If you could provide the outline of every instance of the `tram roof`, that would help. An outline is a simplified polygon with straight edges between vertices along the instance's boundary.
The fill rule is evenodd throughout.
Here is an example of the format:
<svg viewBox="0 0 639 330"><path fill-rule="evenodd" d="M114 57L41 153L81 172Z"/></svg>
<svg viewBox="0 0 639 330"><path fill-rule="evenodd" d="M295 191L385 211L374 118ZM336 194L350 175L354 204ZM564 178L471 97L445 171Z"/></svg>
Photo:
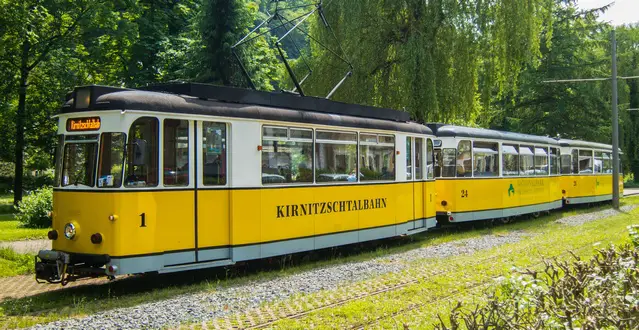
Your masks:
<svg viewBox="0 0 639 330"><path fill-rule="evenodd" d="M499 140L512 141L536 144L559 145L558 141L549 137L540 136L495 130L442 124L437 123L435 124L428 124L428 127L434 132L437 137L458 137L477 138L493 140Z"/></svg>
<svg viewBox="0 0 639 330"><path fill-rule="evenodd" d="M61 113L80 113L85 111L118 110L124 109L228 117L256 119L358 128L388 130L433 135L432 130L426 126L408 121L409 113L388 109L371 107L344 103L311 97L264 92L235 88L190 83L184 84L159 85L145 88L152 90L127 89L103 86L93 86L77 87L62 109ZM77 106L76 98L81 103L84 97L86 106Z"/></svg>
<svg viewBox="0 0 639 330"><path fill-rule="evenodd" d="M559 142L562 147L585 148L599 149L608 150L612 151L612 145L604 144L600 143L592 142L577 140L564 139L560 139Z"/></svg>

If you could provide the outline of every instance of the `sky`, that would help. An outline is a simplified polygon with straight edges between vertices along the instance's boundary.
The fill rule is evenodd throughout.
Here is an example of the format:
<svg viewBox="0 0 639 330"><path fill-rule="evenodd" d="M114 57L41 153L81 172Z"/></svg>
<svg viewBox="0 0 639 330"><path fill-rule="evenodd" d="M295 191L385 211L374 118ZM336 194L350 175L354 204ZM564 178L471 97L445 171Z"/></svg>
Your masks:
<svg viewBox="0 0 639 330"><path fill-rule="evenodd" d="M614 0L614 5L600 17L601 20L610 22L614 25L619 25L639 22L639 0ZM580 8L584 9L599 8L613 2L613 0L577 0L577 4Z"/></svg>

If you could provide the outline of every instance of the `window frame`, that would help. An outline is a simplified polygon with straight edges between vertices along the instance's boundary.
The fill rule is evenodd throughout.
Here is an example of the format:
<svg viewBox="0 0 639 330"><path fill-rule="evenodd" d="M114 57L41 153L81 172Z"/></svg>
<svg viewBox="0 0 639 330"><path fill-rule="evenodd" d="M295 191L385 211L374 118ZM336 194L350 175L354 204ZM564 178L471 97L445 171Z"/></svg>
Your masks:
<svg viewBox="0 0 639 330"><path fill-rule="evenodd" d="M194 123L197 142L198 141L194 155L197 159L196 163L198 167L195 174L198 185L198 189L221 189L229 186L230 178L230 164L229 160L231 140L230 135L231 124L229 122L209 120L201 120ZM225 152L224 163L226 169L225 178L225 185L209 185L205 184L204 167L205 163L203 154L202 154L204 143L204 125L207 123L224 125L225 129Z"/></svg>
<svg viewBox="0 0 639 330"><path fill-rule="evenodd" d="M316 130L315 128L311 128L296 126L284 126L278 125L264 124L260 126L260 146L264 148L264 141L298 142L311 142L311 172L312 180L308 182L284 182L264 183L263 178L263 172L261 164L264 152L262 148L260 151L260 183L262 187L283 186L292 186L311 185L316 184L315 175L315 152ZM268 128L287 129L287 137L273 137L264 135L264 128ZM290 138L290 129L311 131L312 135L311 139L299 138Z"/></svg>
<svg viewBox="0 0 639 330"><path fill-rule="evenodd" d="M471 150L472 178L495 178L501 176L501 170L500 143L493 140L472 140L471 146ZM484 154L491 154L494 158L496 155L496 172L479 172L482 173L496 173L493 175L476 175L475 161L476 157L475 158L476 149L482 150L485 149L493 152L489 153L478 151ZM476 146L475 143L484 144L492 144L497 150L489 149L482 146Z"/></svg>
<svg viewBox="0 0 639 330"><path fill-rule="evenodd" d="M361 146L381 146L392 147L393 167L393 178L384 180L361 180L362 177L358 178L358 182L366 183L371 182L371 183L378 182L398 182L397 146L397 141L398 137L393 134L384 133L362 132L358 132L358 142L357 146L358 152L358 162L357 160L358 168L358 174L360 173L363 164L360 160L361 154L360 150ZM376 142L368 141L361 142L361 135L368 136L376 136ZM381 142L380 144L380 136L391 137L393 138L393 143Z"/></svg>
<svg viewBox="0 0 639 330"><path fill-rule="evenodd" d="M127 136L126 150L126 154L124 163L124 167L122 187L129 189L145 189L154 188L156 189L162 187L163 181L163 172L160 166L160 160L162 157L160 147L163 138L160 117L144 115L136 118L131 122L125 135ZM127 185L126 181L129 163L129 149L132 144L129 140L133 137L130 130L137 121L144 118L150 118L155 120L157 131L155 136L156 138L156 167L157 171L156 176L157 182L152 186L147 185L143 186Z"/></svg>
<svg viewBox="0 0 639 330"><path fill-rule="evenodd" d="M474 162L473 151L473 143L474 141L470 139L465 139L457 141L455 160L455 177L458 178L473 178L473 166ZM464 176L459 176L459 174L458 167L462 167L464 169L464 173L468 172L464 165L462 159L462 165L458 165L457 161L459 160L460 151L460 144L463 142L467 142L469 146L470 158L470 176L462 175Z"/></svg>
<svg viewBox="0 0 639 330"><path fill-rule="evenodd" d="M193 146L192 130L194 125L192 120L181 118L182 119L171 117L166 117L161 120L161 142L160 146L161 154L160 161L161 183L163 188L169 189L193 187L193 164L192 157L193 151L192 144ZM186 184L167 184L165 180L165 162L166 152L165 154L166 131L165 126L167 121L172 121L187 122L187 147L188 159L187 163L188 171L187 180Z"/></svg>
<svg viewBox="0 0 639 330"><path fill-rule="evenodd" d="M328 129L323 129L313 129L313 157L312 161L313 173L313 182L308 184L328 185L345 184L356 184L360 182L359 167L359 133L355 131L351 131ZM317 181L317 163L318 159L315 155L318 142L319 143L324 143L344 145L355 145L356 149L355 156L356 157L355 164L356 175L357 181ZM351 134L355 136L355 141L345 140L336 140L318 139L318 132L323 133Z"/></svg>
<svg viewBox="0 0 639 330"><path fill-rule="evenodd" d="M98 154L98 162L96 168L96 188L105 189L119 189L124 187L125 175L125 171L127 156L127 151L128 135L124 132L101 132L99 137ZM100 169L102 165L102 146L103 138L105 134L113 134L115 133L121 133L124 137L124 147L122 153L122 158L120 174L121 175L120 180L121 181L119 186L108 187L106 186L99 186L98 182L100 174Z"/></svg>
<svg viewBox="0 0 639 330"><path fill-rule="evenodd" d="M520 153L519 151L520 145L516 143L503 143L503 142L499 144L499 149L501 165L500 171L501 175L499 176L508 178L520 176ZM504 155L510 155L515 157L516 161L516 174L504 174L504 170L506 169L505 163L505 159ZM515 153L509 152L504 152L504 146L511 147L515 149Z"/></svg>

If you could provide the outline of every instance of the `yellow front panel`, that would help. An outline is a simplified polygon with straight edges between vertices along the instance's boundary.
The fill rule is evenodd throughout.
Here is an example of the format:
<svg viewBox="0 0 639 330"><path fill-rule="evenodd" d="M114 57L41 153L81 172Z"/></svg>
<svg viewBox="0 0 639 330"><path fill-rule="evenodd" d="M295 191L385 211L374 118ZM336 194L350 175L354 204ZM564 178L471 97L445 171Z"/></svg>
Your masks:
<svg viewBox="0 0 639 330"><path fill-rule="evenodd" d="M479 179L444 179L436 181L437 201L435 206L438 212L462 212L510 208L515 207L551 202L561 199L561 191L559 187L560 177L529 177L523 178L513 177L511 178ZM441 205L442 200L447 202L445 207Z"/></svg>
<svg viewBox="0 0 639 330"><path fill-rule="evenodd" d="M128 192L88 192L54 191L54 217L53 226L60 234L58 239L53 242L53 249L70 252L104 254L118 256L153 253L176 250L193 249L195 237L194 228L194 195L192 191ZM65 224L72 221L80 227L78 233L73 240L68 240L62 235ZM98 245L90 243L90 236L95 233L101 233L104 241ZM111 221L107 218L111 215L117 215L117 220ZM144 216L144 227L141 221Z"/></svg>

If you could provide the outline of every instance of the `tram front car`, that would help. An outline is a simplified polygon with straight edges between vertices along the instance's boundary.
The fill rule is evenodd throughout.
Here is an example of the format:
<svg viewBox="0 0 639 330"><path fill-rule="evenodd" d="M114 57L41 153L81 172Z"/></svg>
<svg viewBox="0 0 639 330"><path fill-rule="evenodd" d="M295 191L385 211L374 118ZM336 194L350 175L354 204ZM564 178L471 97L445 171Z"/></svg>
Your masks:
<svg viewBox="0 0 639 330"><path fill-rule="evenodd" d="M78 278L106 276L113 278L118 272L118 263L112 262L113 256L124 255L145 244L145 235L140 235L139 228L144 226L144 214L137 209L146 203L145 198L134 192L125 193L120 188L123 184L140 188L153 186L153 177L157 178L157 168L146 163L148 151L152 150L146 140L137 138L142 135L157 136L157 132L150 131L151 125L138 125L139 115L128 113L125 109L110 110L101 108L98 96L114 90L113 88L98 86L89 86L75 89L72 97L63 107L58 117L59 123L58 134L59 142L56 154L56 172L53 196L52 229L47 235L52 242L52 250L43 250L38 253L35 266L36 280L65 284ZM174 202L179 202L179 196L173 194L168 198L175 198ZM128 251L122 251L125 245Z"/></svg>

